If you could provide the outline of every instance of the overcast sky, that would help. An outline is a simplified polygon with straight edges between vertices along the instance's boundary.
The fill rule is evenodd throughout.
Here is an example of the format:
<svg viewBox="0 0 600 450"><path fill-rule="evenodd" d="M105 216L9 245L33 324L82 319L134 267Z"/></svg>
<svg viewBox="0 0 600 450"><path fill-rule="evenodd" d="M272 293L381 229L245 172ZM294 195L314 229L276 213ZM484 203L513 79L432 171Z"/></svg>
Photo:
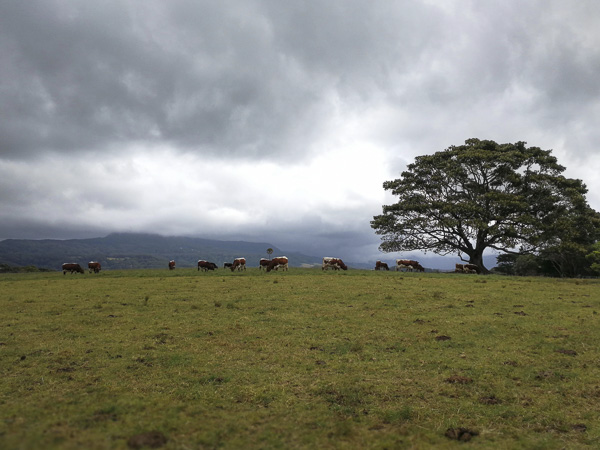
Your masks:
<svg viewBox="0 0 600 450"><path fill-rule="evenodd" d="M474 137L504 142L526 141L530 145L552 150L569 177L582 179L589 188L588 202L600 211L600 3L596 0L444 0L330 0L326 1L234 0L207 1L187 0L29 0L0 2L0 238L78 238L103 236L114 231L139 232L267 242L281 248L318 256L338 256L351 261L390 260L399 255L383 255L369 221L394 199L382 189L382 182L395 178L418 155L431 154Z"/></svg>

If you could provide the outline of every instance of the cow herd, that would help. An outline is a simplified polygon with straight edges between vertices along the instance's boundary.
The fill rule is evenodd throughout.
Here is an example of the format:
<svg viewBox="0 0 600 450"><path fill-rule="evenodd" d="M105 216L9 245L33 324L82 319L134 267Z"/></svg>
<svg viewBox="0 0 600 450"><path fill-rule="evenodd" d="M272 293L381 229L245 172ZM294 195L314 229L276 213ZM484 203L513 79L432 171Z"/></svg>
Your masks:
<svg viewBox="0 0 600 450"><path fill-rule="evenodd" d="M82 268L80 264L76 263L63 263L62 266L63 276L68 272L72 273L85 273L84 269ZM101 269L101 265L99 262L91 261L88 264L89 273L99 273Z"/></svg>
<svg viewBox="0 0 600 450"><path fill-rule="evenodd" d="M287 271L289 262L287 256L281 256L271 259L261 258L259 262L259 269L268 272L275 270ZM418 261L412 260L396 259L395 271L420 272L425 272L424 268ZM328 257L324 257L322 263L322 270L347 270L348 268L340 258ZM223 269L229 268L232 272L246 270L246 258L240 257L235 259L232 263L224 262ZM455 264L455 273L480 273L480 269L477 265L471 264ZM62 268L63 274L69 273L86 273L79 263L63 263ZM217 264L204 260L199 260L197 264L197 270L206 272L218 269ZM88 264L89 273L99 273L101 269L101 262L91 261ZM385 270L389 272L390 268L387 263L377 260L375 267L375 271ZM171 260L168 264L169 270L174 270L176 266L175 260Z"/></svg>

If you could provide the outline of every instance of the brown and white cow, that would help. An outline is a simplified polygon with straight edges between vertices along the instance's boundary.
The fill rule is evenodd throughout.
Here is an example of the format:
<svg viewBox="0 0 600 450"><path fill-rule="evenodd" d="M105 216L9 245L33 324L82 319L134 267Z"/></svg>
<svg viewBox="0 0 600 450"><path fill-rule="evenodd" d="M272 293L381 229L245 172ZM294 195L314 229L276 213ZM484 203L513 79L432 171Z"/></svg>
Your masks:
<svg viewBox="0 0 600 450"><path fill-rule="evenodd" d="M206 261L204 260L199 260L197 264L197 270L200 271L200 269L207 272L209 270L214 270L218 268L218 267L215 263Z"/></svg>
<svg viewBox="0 0 600 450"><path fill-rule="evenodd" d="M244 270L245 272L246 268L246 259L244 258L236 258L233 262L231 267L230 267L232 272L236 270L236 269L239 271Z"/></svg>
<svg viewBox="0 0 600 450"><path fill-rule="evenodd" d="M68 270L71 274L78 272L76 273L85 273L84 269L77 263L63 263L62 266L63 275L65 275Z"/></svg>
<svg viewBox="0 0 600 450"><path fill-rule="evenodd" d="M322 270L326 270L330 268L334 270L347 270L348 268L343 262L340 258L328 257L324 257L323 260L322 266Z"/></svg>
<svg viewBox="0 0 600 450"><path fill-rule="evenodd" d="M396 262L396 271L400 271L404 269L408 271L413 271L424 272L425 269L421 266L419 262L414 260L407 260L397 259Z"/></svg>
<svg viewBox="0 0 600 450"><path fill-rule="evenodd" d="M479 274L480 272L480 267L474 264L455 264L455 272L460 273L469 273L467 274L475 273Z"/></svg>
<svg viewBox="0 0 600 450"><path fill-rule="evenodd" d="M378 260L377 262L376 260L375 270L379 271L380 270L384 270L389 271L389 267L388 264Z"/></svg>
<svg viewBox="0 0 600 450"><path fill-rule="evenodd" d="M101 265L100 262L98 262L90 261L88 264L89 273L92 273L92 271L95 273L99 273L101 269Z"/></svg>
<svg viewBox="0 0 600 450"><path fill-rule="evenodd" d="M264 268L266 269L269 264L272 261L270 260L265 258L261 258L259 262L259 270L261 270Z"/></svg>
<svg viewBox="0 0 600 450"><path fill-rule="evenodd" d="M286 256L282 256L280 257L276 257L271 260L267 266L266 271L269 272L272 270L277 270L280 268L284 271L288 271L288 265L289 261L287 257Z"/></svg>
<svg viewBox="0 0 600 450"><path fill-rule="evenodd" d="M174 260L170 260L168 264L169 270L171 270L175 269L176 264Z"/></svg>
<svg viewBox="0 0 600 450"><path fill-rule="evenodd" d="M480 267L474 264L465 264L464 267L464 272L467 273L475 273L479 274L480 272Z"/></svg>

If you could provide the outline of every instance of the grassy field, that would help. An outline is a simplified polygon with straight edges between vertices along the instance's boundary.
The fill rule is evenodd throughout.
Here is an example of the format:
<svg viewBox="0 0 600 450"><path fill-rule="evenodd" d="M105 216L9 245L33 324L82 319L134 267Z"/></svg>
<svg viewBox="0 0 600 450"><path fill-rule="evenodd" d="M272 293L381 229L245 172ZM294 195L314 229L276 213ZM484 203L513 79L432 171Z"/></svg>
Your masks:
<svg viewBox="0 0 600 450"><path fill-rule="evenodd" d="M204 274L191 269L102 272L98 275L22 274L0 276L0 449L83 448L139 448L153 445L181 449L208 448L531 448L548 449L600 447L600 281L596 280L525 278L448 274L409 274L353 270L340 272L290 268L289 273L262 273L253 268L242 274L222 270Z"/></svg>

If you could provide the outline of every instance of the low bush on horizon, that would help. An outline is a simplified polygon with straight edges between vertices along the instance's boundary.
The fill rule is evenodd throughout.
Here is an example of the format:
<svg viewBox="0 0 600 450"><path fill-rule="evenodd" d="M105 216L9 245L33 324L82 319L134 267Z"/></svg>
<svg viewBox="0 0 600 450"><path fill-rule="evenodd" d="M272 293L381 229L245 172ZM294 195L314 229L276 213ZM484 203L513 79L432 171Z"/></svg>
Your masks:
<svg viewBox="0 0 600 450"><path fill-rule="evenodd" d="M600 446L597 405L600 400L600 281L451 274L422 274L352 270L340 272L290 268L289 272L263 273L256 269L233 273L227 270L204 273L192 269L107 271L96 274L29 273L0 275L0 373L0 448L6 448L274 448L450 448L471 444L480 448L583 448Z"/></svg>

